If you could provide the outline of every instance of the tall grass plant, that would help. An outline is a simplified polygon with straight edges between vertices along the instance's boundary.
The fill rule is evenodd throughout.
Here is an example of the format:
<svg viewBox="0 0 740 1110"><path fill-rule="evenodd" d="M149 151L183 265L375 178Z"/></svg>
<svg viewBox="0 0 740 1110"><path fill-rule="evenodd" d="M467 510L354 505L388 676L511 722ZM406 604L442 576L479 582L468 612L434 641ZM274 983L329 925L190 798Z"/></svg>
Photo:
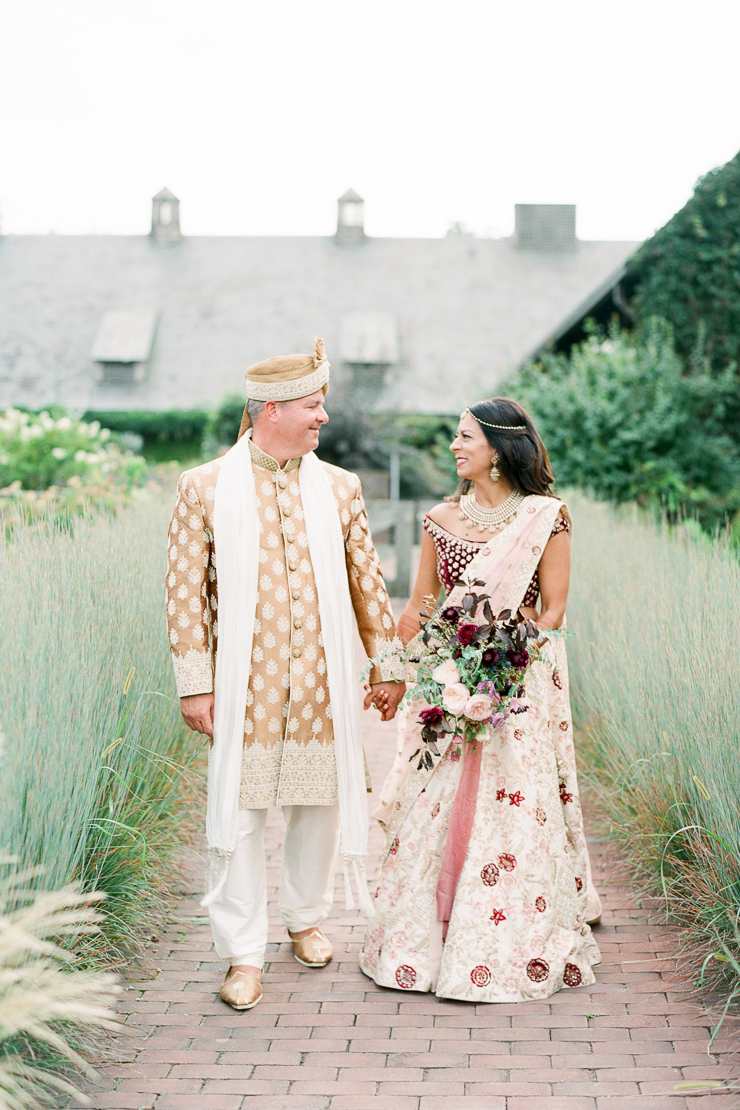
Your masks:
<svg viewBox="0 0 740 1110"><path fill-rule="evenodd" d="M93 1074L87 1062L90 1030L118 1030L114 1002L118 989L113 975L77 968L77 961L66 945L96 931L100 917L88 899L71 890L50 893L29 888L30 874L17 873L13 860L0 860L0 1110L29 1110L62 1094L76 1096L85 1106L92 1103L73 1083L76 1073Z"/></svg>
<svg viewBox="0 0 740 1110"><path fill-rule="evenodd" d="M101 890L106 896L102 940L117 947L131 940L153 912L158 889L188 817L186 771L197 748L180 720L167 646L162 603L165 541L170 499L152 494L111 518L103 515L75 520L63 528L49 524L13 528L1 549L0 604L4 613L0 643L0 726L5 735L5 752L0 768L0 824L3 851L18 858L20 867L40 867L43 886L55 890L76 882L83 891Z"/></svg>
<svg viewBox="0 0 740 1110"><path fill-rule="evenodd" d="M632 509L615 510L576 494L569 499L575 520L573 584L569 604L569 625L577 633L570 647L574 716L587 738L581 764L598 789L604 813L631 866L649 889L663 897L669 918L689 930L689 947L698 981L724 984L730 1001L740 984L740 758L740 648L740 563L726 539L711 539L695 528L662 526Z"/></svg>

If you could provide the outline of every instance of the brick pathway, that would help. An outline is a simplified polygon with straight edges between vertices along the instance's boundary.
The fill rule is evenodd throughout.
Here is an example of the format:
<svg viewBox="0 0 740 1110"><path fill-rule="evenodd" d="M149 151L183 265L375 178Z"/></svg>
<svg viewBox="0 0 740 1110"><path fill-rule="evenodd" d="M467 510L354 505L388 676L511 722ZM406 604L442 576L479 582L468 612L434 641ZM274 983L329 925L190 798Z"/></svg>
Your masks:
<svg viewBox="0 0 740 1110"><path fill-rule="evenodd" d="M740 1105L739 1096L721 1092L672 1093L676 1083L723 1079L740 1073L726 1049L708 1051L708 1023L696 1005L679 1000L671 988L670 933L653 925L631 899L628 888L611 880L602 847L593 843L594 874L606 907L597 935L604 958L594 986L563 991L544 1002L486 1005L441 1001L432 996L383 990L361 975L356 961L364 926L356 914L345 912L338 882L337 905L326 929L335 946L335 959L325 970L311 971L298 965L277 917L272 919L263 1003L241 1016L222 1004L215 993L224 972L211 951L208 925L197 899L203 866L198 861L186 881L191 893L181 899L168 926L146 955L152 966L128 982L122 1010L139 1031L132 1039L119 1038L113 1048L118 1058L92 1097L98 1110L398 1110L453 1110L462 1103L467 1110L718 1110ZM365 744L375 783L379 783L391 761L396 726L380 724L374 712L365 716ZM270 896L275 902L283 825L279 810L272 810L268 830ZM373 822L371 875L376 867L383 836Z"/></svg>

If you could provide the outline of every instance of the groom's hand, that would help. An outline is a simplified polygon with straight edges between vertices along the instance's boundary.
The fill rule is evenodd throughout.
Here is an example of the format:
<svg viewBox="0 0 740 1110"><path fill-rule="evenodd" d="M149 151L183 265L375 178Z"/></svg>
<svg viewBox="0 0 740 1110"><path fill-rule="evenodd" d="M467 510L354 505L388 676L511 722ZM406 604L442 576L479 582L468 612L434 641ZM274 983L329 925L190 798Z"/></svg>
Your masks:
<svg viewBox="0 0 740 1110"><path fill-rule="evenodd" d="M382 721L389 721L394 718L398 705L405 693L406 689L405 683L388 681L364 686L367 693L363 703L366 711L372 703L380 712Z"/></svg>
<svg viewBox="0 0 740 1110"><path fill-rule="evenodd" d="M213 723L214 697L213 693L205 693L180 698L181 713L187 726L194 731L213 738Z"/></svg>

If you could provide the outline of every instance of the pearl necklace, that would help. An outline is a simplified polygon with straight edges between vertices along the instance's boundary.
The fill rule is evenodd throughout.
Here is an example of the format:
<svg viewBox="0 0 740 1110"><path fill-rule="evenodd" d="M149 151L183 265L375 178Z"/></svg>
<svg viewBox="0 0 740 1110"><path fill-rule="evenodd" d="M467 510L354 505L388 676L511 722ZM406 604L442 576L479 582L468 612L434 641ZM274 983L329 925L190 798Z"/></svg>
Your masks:
<svg viewBox="0 0 740 1110"><path fill-rule="evenodd" d="M459 502L459 520L467 521L481 533L486 531L491 532L497 531L515 515L521 503L524 499L524 495L515 490L498 506L492 509L484 509L478 503L473 492L461 495Z"/></svg>

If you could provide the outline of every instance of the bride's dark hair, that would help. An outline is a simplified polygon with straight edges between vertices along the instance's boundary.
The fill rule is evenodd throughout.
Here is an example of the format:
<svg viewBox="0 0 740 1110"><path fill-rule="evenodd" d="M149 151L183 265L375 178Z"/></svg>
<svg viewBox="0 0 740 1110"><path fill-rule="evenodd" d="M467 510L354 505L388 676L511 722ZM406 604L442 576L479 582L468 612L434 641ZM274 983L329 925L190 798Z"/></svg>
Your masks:
<svg viewBox="0 0 740 1110"><path fill-rule="evenodd" d="M509 398L491 398L473 404L468 410L479 423L489 443L499 456L498 467L501 477L522 493L553 496L552 487L554 479L546 449L530 417L521 405ZM471 488L472 482L462 479L450 500L456 500Z"/></svg>

